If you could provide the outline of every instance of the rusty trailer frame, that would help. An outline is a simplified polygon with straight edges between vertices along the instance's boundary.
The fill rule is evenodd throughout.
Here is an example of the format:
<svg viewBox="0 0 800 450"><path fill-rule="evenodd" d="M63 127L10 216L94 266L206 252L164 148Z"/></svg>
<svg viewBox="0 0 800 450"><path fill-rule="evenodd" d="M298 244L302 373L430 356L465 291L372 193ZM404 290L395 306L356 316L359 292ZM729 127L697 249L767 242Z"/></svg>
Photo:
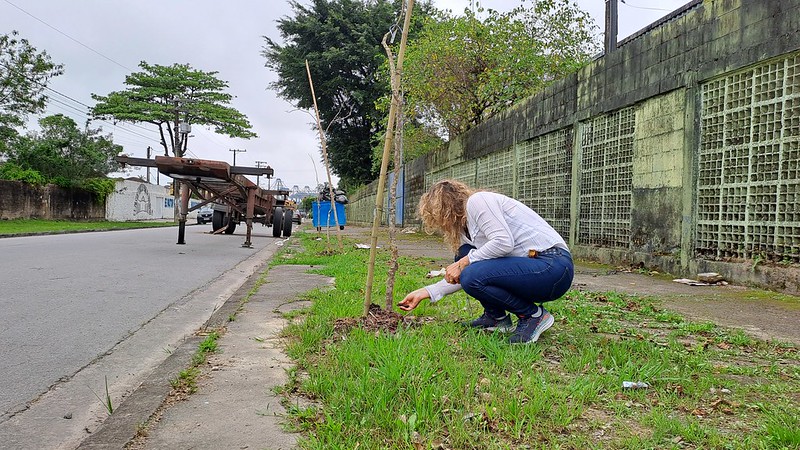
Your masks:
<svg viewBox="0 0 800 450"><path fill-rule="evenodd" d="M257 167L231 166L223 161L207 160L192 158L157 156L153 159L118 156L115 160L123 165L127 165L157 168L159 172L173 179L173 186L179 194L179 219L178 244L185 244L185 229L188 213L210 204L214 205L215 213L224 212L225 216L222 227L215 229L213 233L232 232L231 223L244 219L247 227L246 238L243 247L252 247L251 238L253 222L273 227L273 237L279 237L284 228L284 214L279 219L276 214L276 208L282 208L289 194L289 190L263 190L244 175L272 177L275 171L270 167ZM190 193L203 200L199 204L189 208Z"/></svg>

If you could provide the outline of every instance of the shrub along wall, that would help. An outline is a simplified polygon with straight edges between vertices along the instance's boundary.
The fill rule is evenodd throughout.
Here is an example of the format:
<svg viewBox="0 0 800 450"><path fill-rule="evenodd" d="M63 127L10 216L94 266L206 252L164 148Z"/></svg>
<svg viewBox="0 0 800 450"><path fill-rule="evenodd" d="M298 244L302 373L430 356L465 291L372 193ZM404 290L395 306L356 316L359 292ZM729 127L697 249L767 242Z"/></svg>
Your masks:
<svg viewBox="0 0 800 450"><path fill-rule="evenodd" d="M97 203L92 193L78 189L65 189L55 185L35 186L23 182L0 180L0 220L21 219L60 219L83 220L103 220L105 216L105 204Z"/></svg>
<svg viewBox="0 0 800 450"><path fill-rule="evenodd" d="M690 3L623 42L613 51L465 134L455 137L443 148L405 165L405 226L418 223L413 216L419 196L434 182L447 177L514 196L535 209L568 239L574 255L613 264L640 263L683 276L714 270L739 283L751 283L794 293L800 292L800 155L800 0L699 0ZM375 189L373 185L350 196L348 218L372 217Z"/></svg>

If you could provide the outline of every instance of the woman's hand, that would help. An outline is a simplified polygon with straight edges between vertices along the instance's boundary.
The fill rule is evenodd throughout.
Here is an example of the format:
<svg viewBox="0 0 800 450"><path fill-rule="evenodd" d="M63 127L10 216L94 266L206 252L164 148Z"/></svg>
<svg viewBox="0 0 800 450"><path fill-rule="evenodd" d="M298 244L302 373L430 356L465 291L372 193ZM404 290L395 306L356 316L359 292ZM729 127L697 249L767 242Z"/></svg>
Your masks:
<svg viewBox="0 0 800 450"><path fill-rule="evenodd" d="M451 264L446 268L445 273L445 279L448 283L452 284L456 284L460 283L460 275L464 268L469 264L469 260L467 256L466 256Z"/></svg>
<svg viewBox="0 0 800 450"><path fill-rule="evenodd" d="M403 300L398 303L399 308L404 311L410 311L417 307L420 302L424 299L431 296L425 288L420 288L408 294Z"/></svg>

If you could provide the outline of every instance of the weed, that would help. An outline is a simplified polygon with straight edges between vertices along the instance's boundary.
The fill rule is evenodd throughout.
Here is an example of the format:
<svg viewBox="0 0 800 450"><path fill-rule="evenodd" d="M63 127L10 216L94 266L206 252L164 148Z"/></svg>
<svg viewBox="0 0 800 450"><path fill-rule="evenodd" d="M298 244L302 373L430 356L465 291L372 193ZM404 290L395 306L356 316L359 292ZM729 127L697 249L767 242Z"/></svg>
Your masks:
<svg viewBox="0 0 800 450"><path fill-rule="evenodd" d="M208 334L203 341L199 344L198 349L193 356L192 363L195 367L205 362L209 353L215 353L218 349L218 345L219 333L215 331Z"/></svg>
<svg viewBox="0 0 800 450"><path fill-rule="evenodd" d="M201 372L195 367L190 367L179 372L177 377L170 381L172 387L177 391L190 394L196 392L197 388L197 378Z"/></svg>
<svg viewBox="0 0 800 450"><path fill-rule="evenodd" d="M109 391L108 384L107 376L104 376L105 386L105 395L102 399L96 392L92 391L92 392L103 405L109 415L113 414L114 409Z"/></svg>

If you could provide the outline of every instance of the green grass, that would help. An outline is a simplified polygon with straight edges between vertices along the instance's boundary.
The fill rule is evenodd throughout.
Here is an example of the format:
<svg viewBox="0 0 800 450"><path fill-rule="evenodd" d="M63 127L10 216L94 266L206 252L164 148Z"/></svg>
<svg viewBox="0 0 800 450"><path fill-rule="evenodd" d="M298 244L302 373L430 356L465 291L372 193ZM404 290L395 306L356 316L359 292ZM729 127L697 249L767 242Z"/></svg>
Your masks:
<svg viewBox="0 0 800 450"><path fill-rule="evenodd" d="M337 319L362 315L368 253L346 242L344 251L328 256L324 243L302 233L296 234L304 249L279 263L313 265L316 272L337 278L335 289L306 293L313 303L302 318L283 330L288 352L304 375L295 377L282 392L303 395L315 401L316 408L290 408L294 429L307 431L299 446L309 449L349 448L614 449L796 449L800 447L800 357L797 347L784 343L759 341L739 331L722 328L710 323L693 323L672 312L662 310L656 300L619 294L570 291L563 299L547 304L557 323L534 345L511 346L505 336L464 329L457 322L480 314L480 305L459 292L432 306L426 301L411 314L432 319L421 325L401 328L394 334L370 332L358 327L343 331L334 327ZM409 291L425 284L431 260L401 258L395 290L395 302ZM383 305L384 270L376 270L374 301ZM648 389L622 390L622 381L643 381L651 385ZM387 252L380 250L376 267L386 267Z"/></svg>
<svg viewBox="0 0 800 450"><path fill-rule="evenodd" d="M208 354L218 352L218 341L220 337L220 333L216 331L212 331L198 344L198 348L192 357L191 366L181 371L174 379L170 380L170 384L176 392L187 394L191 394L197 391L197 379L201 373L199 367L207 361Z"/></svg>
<svg viewBox="0 0 800 450"><path fill-rule="evenodd" d="M93 231L157 227L174 226L175 222L121 222L99 221L78 221L56 220L22 219L14 220L0 220L0 235L5 235L40 234L59 232Z"/></svg>

